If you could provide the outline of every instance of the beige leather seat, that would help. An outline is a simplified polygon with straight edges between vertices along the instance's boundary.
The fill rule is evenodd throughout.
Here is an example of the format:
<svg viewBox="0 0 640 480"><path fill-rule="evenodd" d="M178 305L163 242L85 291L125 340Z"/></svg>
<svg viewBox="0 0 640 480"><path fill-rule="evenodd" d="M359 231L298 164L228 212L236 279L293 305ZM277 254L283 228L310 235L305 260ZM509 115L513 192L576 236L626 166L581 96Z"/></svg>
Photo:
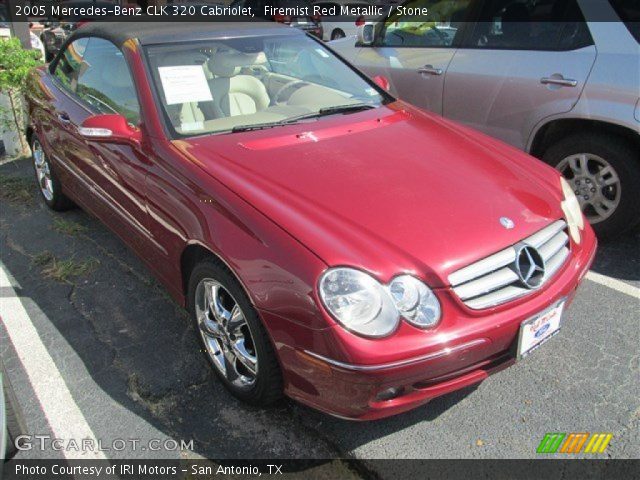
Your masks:
<svg viewBox="0 0 640 480"><path fill-rule="evenodd" d="M254 66L267 62L263 52L248 54L237 52L219 52L213 55L208 63L209 70L216 77L209 81L213 99L214 117L219 118L241 115L253 114L268 107L271 102L265 86L258 78L240 73L243 67Z"/></svg>

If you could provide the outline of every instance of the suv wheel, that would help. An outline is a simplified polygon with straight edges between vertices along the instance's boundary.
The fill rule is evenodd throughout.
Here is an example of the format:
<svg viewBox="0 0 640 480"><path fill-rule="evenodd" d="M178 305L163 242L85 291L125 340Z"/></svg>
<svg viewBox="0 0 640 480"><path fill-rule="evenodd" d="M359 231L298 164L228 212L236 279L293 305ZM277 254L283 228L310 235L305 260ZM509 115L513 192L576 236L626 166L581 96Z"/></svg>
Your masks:
<svg viewBox="0 0 640 480"><path fill-rule="evenodd" d="M73 206L72 201L62 193L62 186L53 169L50 161L43 148L38 136L34 134L31 145L34 168L39 189L47 206L53 210L60 211L67 210Z"/></svg>
<svg viewBox="0 0 640 480"><path fill-rule="evenodd" d="M213 259L208 259L195 266L190 276L188 293L189 309L203 344L203 352L212 365L217 375L234 396L250 404L264 406L272 403L281 398L283 389L281 371L269 337L259 317L240 284L226 267Z"/></svg>
<svg viewBox="0 0 640 480"><path fill-rule="evenodd" d="M549 147L543 156L543 160L557 169L563 174L573 188L587 219L600 238L611 238L632 227L640 221L640 213L637 207L640 203L640 160L636 151L623 140L615 136L581 133L563 139Z"/></svg>

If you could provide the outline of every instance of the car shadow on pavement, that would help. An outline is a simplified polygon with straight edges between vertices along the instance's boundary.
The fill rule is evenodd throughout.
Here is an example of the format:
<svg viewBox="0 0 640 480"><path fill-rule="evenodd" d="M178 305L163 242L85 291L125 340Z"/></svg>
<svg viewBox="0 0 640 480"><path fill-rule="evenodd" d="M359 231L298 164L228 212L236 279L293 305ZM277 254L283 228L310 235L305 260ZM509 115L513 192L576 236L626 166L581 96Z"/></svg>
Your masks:
<svg viewBox="0 0 640 480"><path fill-rule="evenodd" d="M640 286L640 257L637 252L640 252L640 225L614 239L607 241L601 241L598 248L598 252L592 270L600 274L624 281L637 282L636 286Z"/></svg>

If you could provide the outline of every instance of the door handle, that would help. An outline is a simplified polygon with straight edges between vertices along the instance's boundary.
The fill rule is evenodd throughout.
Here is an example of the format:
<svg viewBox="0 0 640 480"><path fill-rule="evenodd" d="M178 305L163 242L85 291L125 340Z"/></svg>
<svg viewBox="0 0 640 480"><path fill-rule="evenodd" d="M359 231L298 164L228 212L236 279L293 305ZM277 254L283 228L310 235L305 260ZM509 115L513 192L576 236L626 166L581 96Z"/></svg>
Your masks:
<svg viewBox="0 0 640 480"><path fill-rule="evenodd" d="M432 75L439 76L443 74L443 69L437 68L435 68L431 65L425 65L417 70L418 73L423 74L427 74Z"/></svg>
<svg viewBox="0 0 640 480"><path fill-rule="evenodd" d="M58 114L57 117L61 122L65 123L69 123L71 122L70 118L67 113L63 113L65 112Z"/></svg>
<svg viewBox="0 0 640 480"><path fill-rule="evenodd" d="M540 82L544 85L554 85L568 87L576 87L578 84L577 80L571 79L565 79L562 75L558 75L560 76L554 77L555 76L541 78Z"/></svg>

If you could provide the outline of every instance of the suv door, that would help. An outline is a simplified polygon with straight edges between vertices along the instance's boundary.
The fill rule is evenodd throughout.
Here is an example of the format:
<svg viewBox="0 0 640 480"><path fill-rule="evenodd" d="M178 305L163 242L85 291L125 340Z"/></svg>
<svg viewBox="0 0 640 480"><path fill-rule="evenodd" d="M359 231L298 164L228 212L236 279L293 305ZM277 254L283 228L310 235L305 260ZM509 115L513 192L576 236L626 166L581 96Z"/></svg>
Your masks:
<svg viewBox="0 0 640 480"><path fill-rule="evenodd" d="M424 18L402 17L396 9L380 24L376 26L376 38L373 46L364 46L360 48L354 63L370 76L383 75L390 81L391 91L399 95L401 99L442 115L442 101L445 73L461 39L464 34L464 21L469 13L472 0L411 0L403 5L409 8L424 7L446 13L438 15L439 22L426 22Z"/></svg>
<svg viewBox="0 0 640 480"><path fill-rule="evenodd" d="M461 122L522 149L526 149L530 134L535 126L546 117L571 110L577 102L596 58L596 49L581 12L575 0L484 0L479 16L464 44L455 54L447 71L444 93L444 116Z"/></svg>

